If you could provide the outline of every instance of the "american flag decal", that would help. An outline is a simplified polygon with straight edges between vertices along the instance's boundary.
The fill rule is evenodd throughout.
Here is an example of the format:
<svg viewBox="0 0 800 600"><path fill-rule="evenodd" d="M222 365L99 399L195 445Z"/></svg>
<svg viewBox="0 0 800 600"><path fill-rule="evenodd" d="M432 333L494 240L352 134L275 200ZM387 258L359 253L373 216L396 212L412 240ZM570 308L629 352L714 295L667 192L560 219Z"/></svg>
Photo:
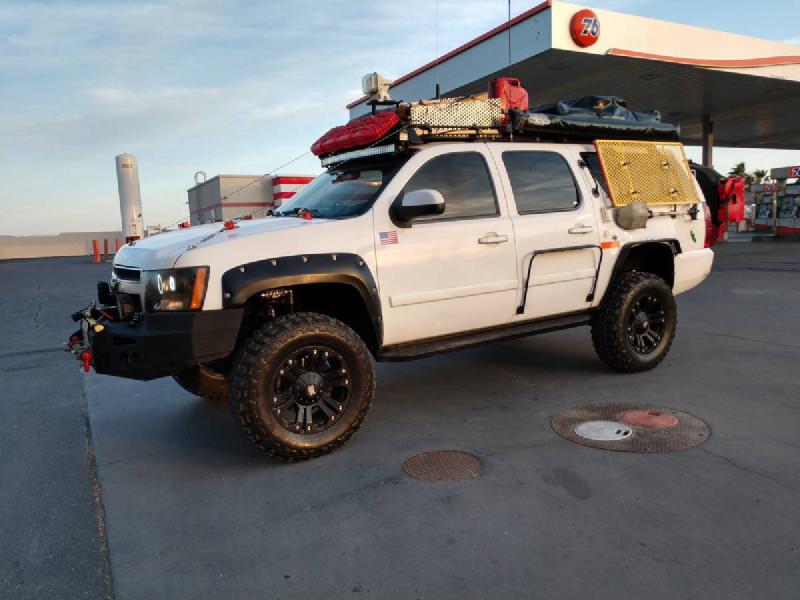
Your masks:
<svg viewBox="0 0 800 600"><path fill-rule="evenodd" d="M396 230L391 231L383 232L379 232L379 237L381 245L398 244L398 236Z"/></svg>

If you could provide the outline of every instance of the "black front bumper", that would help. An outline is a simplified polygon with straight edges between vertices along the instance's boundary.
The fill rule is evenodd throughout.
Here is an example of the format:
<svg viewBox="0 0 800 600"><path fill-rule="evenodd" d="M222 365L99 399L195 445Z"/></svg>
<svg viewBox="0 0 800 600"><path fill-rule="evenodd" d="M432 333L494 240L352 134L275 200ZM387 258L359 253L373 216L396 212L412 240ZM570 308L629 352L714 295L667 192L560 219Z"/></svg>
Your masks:
<svg viewBox="0 0 800 600"><path fill-rule="evenodd" d="M148 380L176 374L200 363L228 356L234 349L242 319L243 309L231 309L174 313L157 313L143 314L139 321L104 321L102 331L90 331L92 362L97 373L141 380Z"/></svg>

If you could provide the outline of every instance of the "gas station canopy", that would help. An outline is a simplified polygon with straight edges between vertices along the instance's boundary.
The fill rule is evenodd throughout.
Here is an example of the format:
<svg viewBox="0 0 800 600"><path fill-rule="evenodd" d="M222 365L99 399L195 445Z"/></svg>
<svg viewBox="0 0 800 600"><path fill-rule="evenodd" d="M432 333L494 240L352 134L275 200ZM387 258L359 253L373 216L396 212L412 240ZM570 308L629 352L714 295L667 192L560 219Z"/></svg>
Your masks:
<svg viewBox="0 0 800 600"><path fill-rule="evenodd" d="M634 109L659 109L664 120L681 124L683 143L704 146L704 163L711 164L712 146L800 149L800 46L602 10L596 10L554 0L541 4L435 60L395 80L389 91L393 99L408 101L435 97L438 83L441 96L462 96L486 91L489 79L509 74L509 34L512 76L519 78L529 92L531 105L583 95L612 95L624 97ZM366 95L347 106L352 118L370 111Z"/></svg>

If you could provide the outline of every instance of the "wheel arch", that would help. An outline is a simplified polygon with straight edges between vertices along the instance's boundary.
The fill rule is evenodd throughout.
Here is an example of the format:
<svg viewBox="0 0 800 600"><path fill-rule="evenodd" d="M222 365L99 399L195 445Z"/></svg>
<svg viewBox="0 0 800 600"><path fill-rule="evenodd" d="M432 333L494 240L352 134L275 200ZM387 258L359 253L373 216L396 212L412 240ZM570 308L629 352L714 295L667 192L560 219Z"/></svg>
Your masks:
<svg viewBox="0 0 800 600"><path fill-rule="evenodd" d="M291 290L296 311L318 312L337 318L355 330L374 353L381 346L383 338L381 308L376 282L366 262L356 254L339 254L331 253L278 257L244 264L226 271L222 277L223 307L228 308L246 306L264 293L274 290Z"/></svg>
<svg viewBox="0 0 800 600"><path fill-rule="evenodd" d="M611 275L610 282L614 281L622 273L635 270L653 273L664 279L672 289L674 285L675 276L674 257L682 252L680 242L676 239L661 239L627 243L621 247ZM604 301L609 293L612 286L609 284L604 295Z"/></svg>

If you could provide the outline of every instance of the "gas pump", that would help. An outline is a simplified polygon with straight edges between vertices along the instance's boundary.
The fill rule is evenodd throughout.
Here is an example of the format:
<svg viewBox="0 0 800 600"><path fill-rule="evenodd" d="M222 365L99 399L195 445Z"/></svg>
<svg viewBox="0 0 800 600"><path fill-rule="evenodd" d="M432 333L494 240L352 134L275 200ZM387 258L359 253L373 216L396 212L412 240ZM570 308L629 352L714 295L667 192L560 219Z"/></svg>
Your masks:
<svg viewBox="0 0 800 600"><path fill-rule="evenodd" d="M771 202L771 221L768 228L776 237L800 235L800 166L791 166L771 169L771 176L774 182L771 186L772 195Z"/></svg>

